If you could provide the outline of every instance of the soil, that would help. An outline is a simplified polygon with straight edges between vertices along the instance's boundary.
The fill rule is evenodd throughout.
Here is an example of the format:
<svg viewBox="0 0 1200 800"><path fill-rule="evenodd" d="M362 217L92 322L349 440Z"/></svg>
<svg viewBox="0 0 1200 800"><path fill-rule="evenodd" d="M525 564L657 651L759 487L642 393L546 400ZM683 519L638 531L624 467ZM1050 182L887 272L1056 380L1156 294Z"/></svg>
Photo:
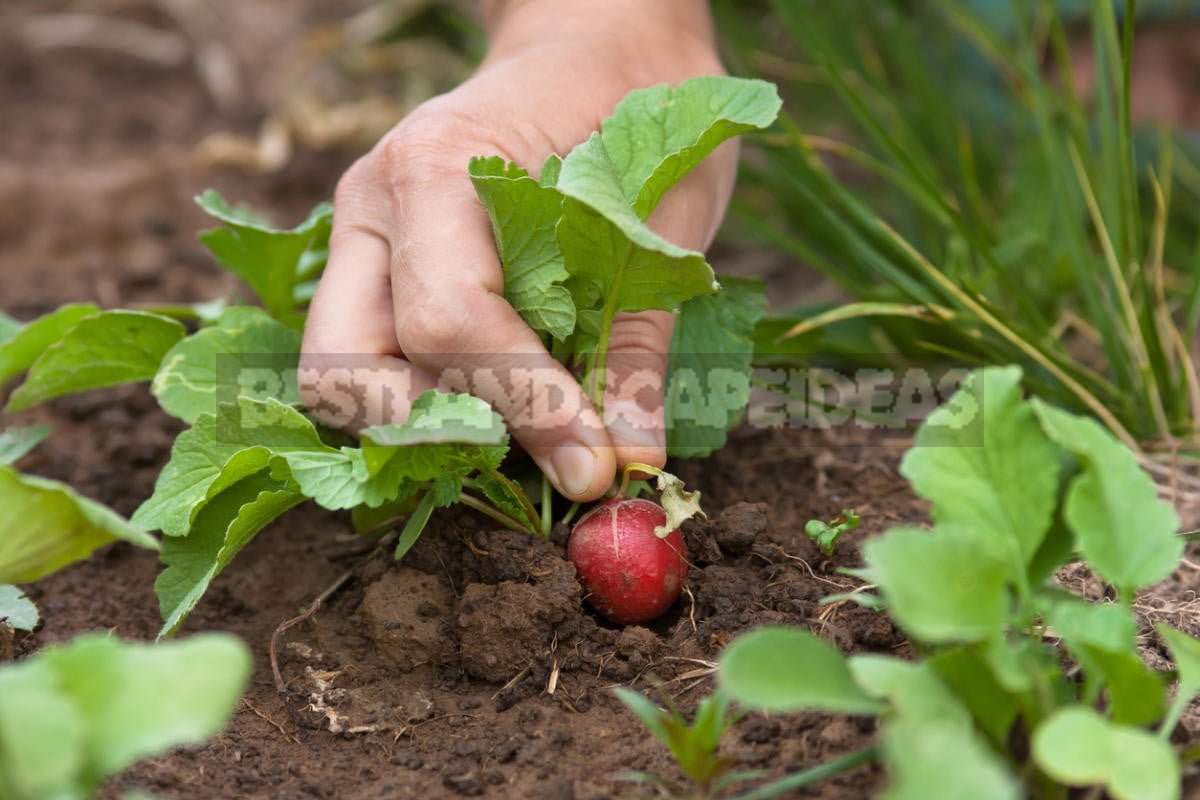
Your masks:
<svg viewBox="0 0 1200 800"><path fill-rule="evenodd" d="M734 636L758 624L779 623L808 626L846 652L908 652L903 638L883 617L849 602L822 607L821 598L859 585L837 569L860 565L858 543L896 524L922 524L927 516L896 471L904 441L850 425L834 430L738 430L722 453L672 467L703 494L710 518L684 528L693 567L677 607L650 627L616 628L588 613L564 550L562 529L549 544L492 528L483 517L460 511L441 514L402 563L352 533L348 516L308 507L294 511L257 537L215 583L183 631L223 630L241 636L256 654L252 683L227 730L206 745L145 762L106 789L105 798L132 782L163 798L383 798L522 797L551 800L648 796L651 790L619 779L629 769L678 777L668 756L609 690L621 684L667 695L686 712L711 688L713 660ZM327 195L357 149L297 150L281 169L261 175L196 162L196 144L217 130L253 137L266 113L258 86L233 104L214 95L191 62L162 67L93 48L67 51L0 47L0 102L10 123L0 128L0 305L20 318L42 313L65 301L91 300L108 306L210 299L234 288L193 239L204 220L189 198L208 185L293 222ZM180 426L160 411L143 387L125 387L58 401L13 420L51 423L56 434L19 466L60 480L128 515L148 494ZM136 639L152 639L161 624L152 585L160 566L153 554L120 544L29 588L45 619L39 632L0 643L19 657L95 628ZM740 768L762 770L764 780L853 751L874 740L874 721L803 714L741 718L722 749ZM256 76L273 43L352 4L294 2L278 25L237 29L243 73ZM1200 634L1194 607L1200 573L1189 563L1140 603L1147 620L1165 618ZM802 532L807 519L833 517L843 508L856 508L864 524L825 559ZM867 797L882 785L879 768L867 766L832 779L803 796L835 800ZM111 0L87 5L167 31L176 24L152 1ZM286 690L277 692L268 653L274 630L333 586L328 603L280 637L278 663ZM245 20L263 19L278 3L210 3ZM71 3L21 0L11 14L74 10ZM1085 574L1069 574L1077 589L1098 593ZM1151 637L1146 657L1161 659L1164 651Z"/></svg>

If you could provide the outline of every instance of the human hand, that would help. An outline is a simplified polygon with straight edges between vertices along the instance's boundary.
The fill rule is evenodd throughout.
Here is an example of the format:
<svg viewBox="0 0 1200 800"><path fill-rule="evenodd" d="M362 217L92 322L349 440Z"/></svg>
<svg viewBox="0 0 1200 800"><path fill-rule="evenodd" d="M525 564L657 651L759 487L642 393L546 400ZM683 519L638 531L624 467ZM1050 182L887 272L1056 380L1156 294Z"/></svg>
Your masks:
<svg viewBox="0 0 1200 800"><path fill-rule="evenodd" d="M666 459L662 396L664 383L633 398L606 393L602 423L583 391L503 297L503 277L490 226L465 169L472 156L498 154L535 174L549 153L564 154L589 136L629 90L720 72L705 4L696 0L511 0L491 4L491 50L477 72L458 88L415 109L347 172L338 186L328 265L311 307L301 358L301 392L308 407L334 424L352 427L403 421L419 392L438 386L467 391L446 377L480 366L532 369L562 378L542 383L516 402L498 385L472 384L469 389L505 414L516 438L564 496L577 501L596 499L611 485L617 468L634 461L662 467ZM725 144L666 196L648 224L666 239L692 250L707 248L724 214L736 174L736 145ZM610 364L625 358L664 374L674 317L665 311L618 315L609 343ZM334 419L324 398L339 354L358 354L370 369L355 373L360 406L353 419ZM577 395L559 400L583 411L567 424L538 425L551 386ZM627 420L650 418L652 424L632 425Z"/></svg>

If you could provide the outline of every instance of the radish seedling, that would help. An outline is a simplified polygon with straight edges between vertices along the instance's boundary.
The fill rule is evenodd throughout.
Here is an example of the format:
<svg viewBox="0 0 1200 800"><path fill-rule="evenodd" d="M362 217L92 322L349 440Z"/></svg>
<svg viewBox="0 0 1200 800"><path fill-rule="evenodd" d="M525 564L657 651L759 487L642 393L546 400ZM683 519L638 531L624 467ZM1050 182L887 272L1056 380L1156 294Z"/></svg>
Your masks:
<svg viewBox="0 0 1200 800"><path fill-rule="evenodd" d="M753 778L757 773L750 771L733 771L736 761L718 754L720 742L724 735L737 721L740 715L731 710L728 698L719 691L698 702L694 720L690 725L667 696L668 708L659 707L638 692L624 687L613 690L623 704L641 720L655 737L668 749L682 772L692 784L694 792L663 776L642 772L625 773L626 779L655 785L672 797L708 800L735 783Z"/></svg>
<svg viewBox="0 0 1200 800"><path fill-rule="evenodd" d="M192 426L178 437L154 491L131 519L137 529L163 531L162 558L167 567L156 583L166 636L174 632L217 576L255 535L285 511L309 499L328 509L415 507L396 555L413 545L434 508L464 503L506 527L550 537L552 493L544 482L537 506L518 482L500 472L510 442L502 420L486 403L468 395L427 393L416 400L406 424L367 427L357 447L301 412L296 372L306 304L327 257L332 211L324 203L293 229L277 229L208 191L197 202L222 224L200 236L217 260L252 288L265 307L173 307L160 314L69 306L26 325L0 319L0 383L25 370L29 376L10 398L10 408L24 408L64 394L152 378L152 391L166 411ZM667 398L668 445L676 455L699 455L718 448L748 402L751 334L765 307L760 283L731 279L722 291L703 255L666 242L645 224L664 194L722 142L772 123L781 105L775 88L762 81L709 77L635 91L624 99L596 133L563 157L550 156L537 179L498 158L476 158L466 166L494 227L505 279L505 297L563 363L575 371L598 410L610 380L606 346L618 313L655 309L680 312L670 356ZM88 554L97 542L73 541L102 522L106 538L139 539L121 520L100 515L87 528L65 529L70 559ZM67 562L13 565L0 545L0 580L44 573ZM673 598L685 569L680 545L678 571L664 571L660 596ZM667 526L675 515L674 495L665 498ZM720 387L706 387L709 372L720 373ZM32 492L11 478L11 492ZM175 317L198 326L189 332Z"/></svg>
<svg viewBox="0 0 1200 800"><path fill-rule="evenodd" d="M1183 709L1200 691L1200 642L1162 625L1159 631L1177 666L1180 686L1168 711L1165 683L1173 675L1148 669L1138 654L1133 601L1137 591L1170 575L1182 551L1178 518L1129 450L1096 422L1022 397L1020 368L988 368L972 374L958 394L925 421L900 469L918 494L932 502L933 531L897 528L864 544L865 568L854 572L879 589L876 600L914 645L917 662L872 653L845 657L808 631L775 627L752 632L734 642L721 657L720 684L744 706L782 712L810 709L882 717L883 735L877 751L892 777L888 797L928 800L1062 798L1072 786L1096 786L1118 800L1173 800L1180 796L1180 759L1168 742ZM1076 553L1096 576L1116 589L1114 603L1091 605L1054 582L1051 576ZM841 763L856 764L871 754L865 751ZM790 777L776 787L795 787ZM765 787L754 796L775 796ZM1031 744L1012 750L1014 740Z"/></svg>
<svg viewBox="0 0 1200 800"><path fill-rule="evenodd" d="M223 634L202 634L183 641L152 645L123 642L104 633L85 635L10 665L0 666L0 796L6 800L78 799L92 797L104 783L139 761L182 745L198 743L220 731L232 714L252 669L249 650L236 638Z"/></svg>
<svg viewBox="0 0 1200 800"><path fill-rule="evenodd" d="M843 534L856 529L861 521L859 516L851 509L847 509L828 523L818 520L810 520L805 526L804 530L807 536L815 542L822 552L828 557L832 556L837 542Z"/></svg>

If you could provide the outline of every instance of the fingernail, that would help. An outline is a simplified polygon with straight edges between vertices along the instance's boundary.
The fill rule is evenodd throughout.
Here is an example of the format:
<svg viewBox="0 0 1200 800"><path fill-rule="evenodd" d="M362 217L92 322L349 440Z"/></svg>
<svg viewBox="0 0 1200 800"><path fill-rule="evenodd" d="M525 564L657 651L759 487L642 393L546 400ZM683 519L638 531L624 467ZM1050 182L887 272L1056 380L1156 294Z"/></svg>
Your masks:
<svg viewBox="0 0 1200 800"><path fill-rule="evenodd" d="M553 471L556 473L558 486L569 496L578 496L584 494L591 486L596 466L596 459L590 449L580 444L573 444L559 447L551 459Z"/></svg>

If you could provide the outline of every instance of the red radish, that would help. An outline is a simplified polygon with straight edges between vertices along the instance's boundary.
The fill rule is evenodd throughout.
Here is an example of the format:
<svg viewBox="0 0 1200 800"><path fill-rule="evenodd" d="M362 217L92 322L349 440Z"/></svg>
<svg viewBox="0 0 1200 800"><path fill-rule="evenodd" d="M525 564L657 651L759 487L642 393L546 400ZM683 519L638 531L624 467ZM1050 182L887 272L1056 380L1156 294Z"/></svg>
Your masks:
<svg viewBox="0 0 1200 800"><path fill-rule="evenodd" d="M648 500L619 497L604 501L584 515L575 525L568 544L568 558L575 566L580 580L589 594L589 603L606 619L619 624L636 624L650 621L664 613L678 598L688 569L684 543L679 530L673 530L664 539L655 534L655 528L667 525L667 517L662 507Z"/></svg>

